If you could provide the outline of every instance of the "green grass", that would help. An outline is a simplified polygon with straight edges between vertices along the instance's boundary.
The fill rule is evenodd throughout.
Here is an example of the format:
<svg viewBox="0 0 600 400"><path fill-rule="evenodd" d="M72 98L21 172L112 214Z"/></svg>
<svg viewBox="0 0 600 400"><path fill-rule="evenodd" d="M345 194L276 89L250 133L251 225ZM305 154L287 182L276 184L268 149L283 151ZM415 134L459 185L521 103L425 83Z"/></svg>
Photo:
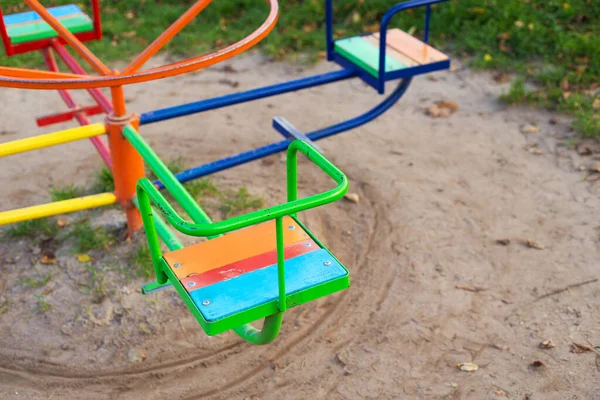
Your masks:
<svg viewBox="0 0 600 400"><path fill-rule="evenodd" d="M11 225L4 231L3 236L15 238L18 237L24 237L32 239L51 238L55 237L58 233L59 227L54 219L48 218L41 218L43 219L38 219L26 221Z"/></svg>
<svg viewBox="0 0 600 400"><path fill-rule="evenodd" d="M75 251L79 253L84 253L93 250L106 248L115 241L113 236L112 236L103 229L99 227L97 228L92 227L88 221L83 221L77 223L69 236L73 236L75 240Z"/></svg>
<svg viewBox="0 0 600 400"><path fill-rule="evenodd" d="M192 197L198 200L200 198L204 196L215 196L219 195L220 191L212 182L209 178L201 178L201 179L188 182L184 184L185 189L189 192Z"/></svg>
<svg viewBox="0 0 600 400"><path fill-rule="evenodd" d="M153 265L149 248L146 244L144 244L132 253L130 262L132 267L130 270L135 277L142 277L148 279L152 278L154 276L154 272Z"/></svg>
<svg viewBox="0 0 600 400"><path fill-rule="evenodd" d="M51 274L47 274L37 279L35 279L30 277L26 277L19 279L17 283L22 286L32 288L37 288L45 286L50 280L51 280L52 276Z"/></svg>
<svg viewBox="0 0 600 400"><path fill-rule="evenodd" d="M598 83L600 79L600 0L454 0L433 6L431 42L454 55L467 57L475 67L517 74L519 80L530 82L538 88L531 93L520 91L518 82L508 95L512 102L527 102L576 115L575 127L584 134L600 138L600 130L596 117L600 112L592 107L594 97L599 98ZM89 43L90 48L106 61L127 59L139 52L190 6L190 0L156 1L122 0L102 3L104 41ZM232 43L244 37L264 20L267 8L266 2L251 0L222 0L211 4L165 48L172 54L189 56L200 54ZM324 1L290 1L281 2L281 14L277 27L258 47L273 57L314 60L321 56L325 46L324 33ZM335 36L343 37L377 30L381 17L397 0L336 0ZM422 35L424 24L424 9L399 13L393 20L391 27L400 27L417 35ZM9 58L0 55L0 65L19 66L41 65L42 61L38 53ZM7 14L26 9L21 0L5 0L2 5ZM57 0L44 3L50 5L73 3L72 0ZM580 100L569 100L577 94Z"/></svg>
<svg viewBox="0 0 600 400"><path fill-rule="evenodd" d="M47 302L44 295L42 294L41 294L33 296L36 298L36 308L38 312L43 313L48 311L52 309L53 305Z"/></svg>
<svg viewBox="0 0 600 400"><path fill-rule="evenodd" d="M97 174L94 181L93 189L95 193L99 193L114 192L115 188L114 182L114 178L112 173L108 167L104 166Z"/></svg>
<svg viewBox="0 0 600 400"><path fill-rule="evenodd" d="M102 302L107 296L109 292L105 275L96 267L87 263L84 267L89 273L89 282L87 286L93 303L98 304Z"/></svg>
<svg viewBox="0 0 600 400"><path fill-rule="evenodd" d="M84 194L84 190L72 184L62 187L57 187L51 186L50 191L50 195L53 202L61 201L71 199L82 196Z"/></svg>
<svg viewBox="0 0 600 400"><path fill-rule="evenodd" d="M224 193L220 209L223 212L225 219L244 211L257 209L262 207L264 202L262 198L254 195L251 195L246 188L241 188L236 193L235 191Z"/></svg>

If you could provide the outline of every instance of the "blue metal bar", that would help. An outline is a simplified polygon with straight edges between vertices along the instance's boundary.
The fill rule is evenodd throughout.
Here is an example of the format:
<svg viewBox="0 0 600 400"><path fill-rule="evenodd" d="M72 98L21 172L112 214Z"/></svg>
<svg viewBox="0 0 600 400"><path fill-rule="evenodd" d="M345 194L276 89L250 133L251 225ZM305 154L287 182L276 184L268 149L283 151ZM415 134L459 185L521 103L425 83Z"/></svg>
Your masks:
<svg viewBox="0 0 600 400"><path fill-rule="evenodd" d="M186 170L175 175L180 182L185 182L205 176L252 161L283 151L287 148L292 139L288 139L274 143L206 164ZM410 85L411 78L402 80L392 94L375 107L367 112L359 116L341 123L317 130L307 134L308 138L313 141L319 140L363 125L377 118L395 104L402 96ZM161 190L164 186L159 180L152 182Z"/></svg>
<svg viewBox="0 0 600 400"><path fill-rule="evenodd" d="M387 11L383 16L380 27L380 46L379 63L378 86L378 93L383 94L385 90L385 65L386 49L387 41L386 43L388 26L392 17L396 14L407 9L425 6L429 7L433 4L440 3L449 0L413 0L398 4Z"/></svg>
<svg viewBox="0 0 600 400"><path fill-rule="evenodd" d="M218 97L152 111L141 114L140 119L140 125L148 124L192 114L250 101L294 91L335 82L355 77L360 73L357 69L343 69L345 70L336 71L273 85L265 87Z"/></svg>
<svg viewBox="0 0 600 400"><path fill-rule="evenodd" d="M424 39L424 43L428 43L429 35L430 24L431 10L431 6L429 3L426 7L426 15L425 26Z"/></svg>
<svg viewBox="0 0 600 400"><path fill-rule="evenodd" d="M326 42L327 60L332 62L333 58L334 49L333 30L333 0L326 0L325 7L325 12L326 34Z"/></svg>

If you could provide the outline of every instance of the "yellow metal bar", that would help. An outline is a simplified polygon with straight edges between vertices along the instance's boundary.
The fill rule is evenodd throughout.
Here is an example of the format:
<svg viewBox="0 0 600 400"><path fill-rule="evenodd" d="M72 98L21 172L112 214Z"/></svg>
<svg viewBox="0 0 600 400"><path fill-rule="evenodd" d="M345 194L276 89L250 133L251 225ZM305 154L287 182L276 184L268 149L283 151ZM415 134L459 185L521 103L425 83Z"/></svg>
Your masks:
<svg viewBox="0 0 600 400"><path fill-rule="evenodd" d="M112 193L103 193L94 195L61 201L40 205L25 208L2 212L0 212L0 225L4 225L29 220L36 219L88 209L113 204L116 202L116 196Z"/></svg>
<svg viewBox="0 0 600 400"><path fill-rule="evenodd" d="M106 132L104 124L99 123L51 133L29 138L9 142L0 144L0 157L48 147L69 142L101 135Z"/></svg>

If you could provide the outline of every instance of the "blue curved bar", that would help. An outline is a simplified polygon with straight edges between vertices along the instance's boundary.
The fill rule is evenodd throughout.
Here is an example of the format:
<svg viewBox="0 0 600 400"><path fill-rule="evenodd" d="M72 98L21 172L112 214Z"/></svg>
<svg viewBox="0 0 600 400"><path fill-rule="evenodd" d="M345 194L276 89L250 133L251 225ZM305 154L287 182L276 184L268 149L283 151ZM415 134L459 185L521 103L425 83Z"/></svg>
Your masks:
<svg viewBox="0 0 600 400"><path fill-rule="evenodd" d="M413 0L398 4L386 12L381 20L380 31L380 56L379 63L378 90L380 94L384 94L385 82L385 62L387 41L386 43L388 26L393 16L402 11L427 5L425 37L425 42L428 42L429 32L430 8L432 4L440 3L449 0Z"/></svg>
<svg viewBox="0 0 600 400"><path fill-rule="evenodd" d="M274 143L196 167L186 170L175 175L178 180L183 183L198 178L268 156L285 150L293 139L287 139L282 141ZM401 80L396 89L384 100L374 108L359 116L341 123L317 130L307 134L308 138L313 141L319 140L363 125L373 120L378 117L394 105L404 94L411 83L411 78ZM164 186L159 180L152 182L161 190Z"/></svg>

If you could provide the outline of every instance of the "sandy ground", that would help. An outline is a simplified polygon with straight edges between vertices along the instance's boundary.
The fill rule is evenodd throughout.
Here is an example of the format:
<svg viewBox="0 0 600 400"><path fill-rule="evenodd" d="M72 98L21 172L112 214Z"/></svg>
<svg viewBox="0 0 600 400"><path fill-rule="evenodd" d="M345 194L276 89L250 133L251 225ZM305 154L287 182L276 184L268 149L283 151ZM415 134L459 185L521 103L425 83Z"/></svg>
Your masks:
<svg viewBox="0 0 600 400"><path fill-rule="evenodd" d="M140 280L125 279L119 269L128 269L127 253L132 245L125 242L93 255L96 268L105 272L110 293L94 303L84 285L90 278L68 247L56 248L59 265L49 266L38 263L40 247L25 240L5 239L0 243L0 288L5 306L0 319L0 399L503 399L600 399L600 358L594 351L572 352L572 341L587 346L600 344L600 284L599 279L600 181L587 182L581 168L598 162L597 155L581 157L568 146L569 122L565 117L550 125L551 113L505 107L496 100L502 88L489 77L464 69L416 79L404 99L373 123L318 143L330 158L351 178L351 191L360 195L360 204L344 201L307 213L302 217L351 271L351 289L287 312L281 336L271 346L253 347L231 333L207 338L172 289L144 297L139 292ZM142 133L165 160L181 155L189 167L279 139L270 126L272 116L282 115L306 132L357 115L377 103L378 95L355 80L144 127ZM141 111L215 95L281 81L333 69L325 63L306 70L284 64L264 62L254 55L231 61L232 73L216 67L198 74L127 88L130 109ZM89 143L83 142L0 159L2 210L48 201L49 185L87 184L102 165ZM32 116L64 110L57 94L0 89L2 142L39 134ZM244 186L273 204L285 200L285 169L279 155L215 175L219 187L232 188ZM303 162L300 184L304 194L325 190L331 183ZM425 108L439 100L455 100L460 110L449 118L434 119L424 114ZM24 277L53 274L46 288L27 288L17 283ZM35 310L35 296L42 291L53 308L43 313ZM461 372L455 364L469 361L480 366L476 372ZM520 126L531 122L541 128L538 133L522 134ZM539 344L550 337L557 347L541 350ZM527 248L525 239L536 241L543 249ZM498 239L511 239L508 245L497 244Z"/></svg>

